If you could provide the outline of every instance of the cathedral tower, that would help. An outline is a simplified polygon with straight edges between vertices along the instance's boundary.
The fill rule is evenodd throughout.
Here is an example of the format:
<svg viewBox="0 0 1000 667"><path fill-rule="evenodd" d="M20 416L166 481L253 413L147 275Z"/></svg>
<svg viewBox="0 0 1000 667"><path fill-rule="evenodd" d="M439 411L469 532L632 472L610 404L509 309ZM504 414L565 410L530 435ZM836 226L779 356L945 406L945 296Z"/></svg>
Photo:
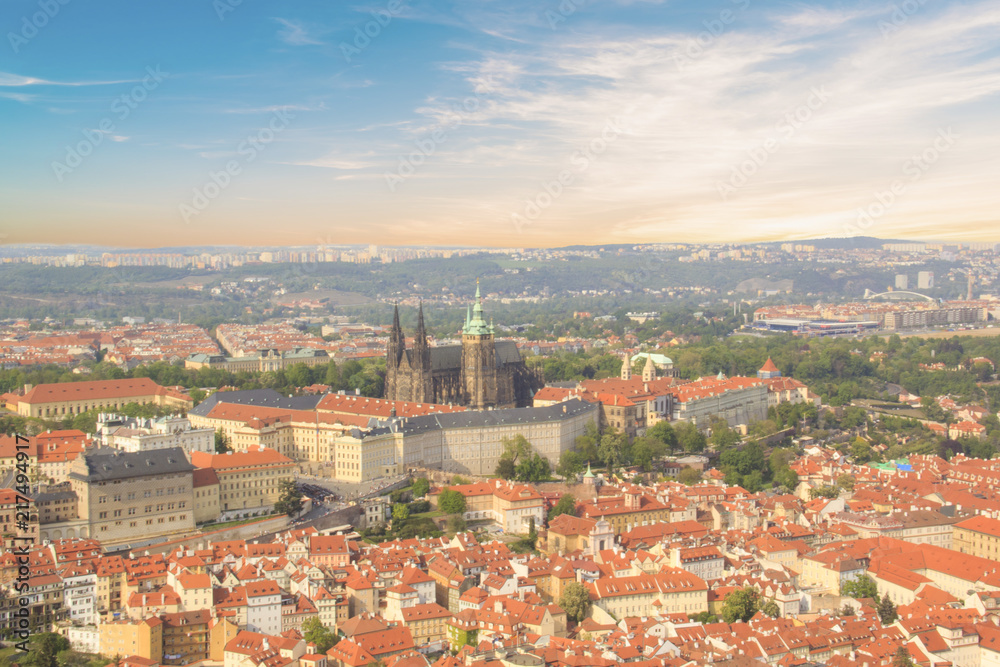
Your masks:
<svg viewBox="0 0 1000 667"><path fill-rule="evenodd" d="M471 311L467 310L467 319L462 331L462 354L460 383L468 406L478 410L497 405L496 352L494 338L494 327L484 319L481 293L477 279L477 288L473 305Z"/></svg>
<svg viewBox="0 0 1000 667"><path fill-rule="evenodd" d="M394 316L387 349L387 356L385 389L387 394L395 395L399 386L399 367L405 351L405 338L401 327L398 308L398 303L394 309Z"/></svg>
<svg viewBox="0 0 1000 667"><path fill-rule="evenodd" d="M434 395L431 371L431 360L424 320L424 316L421 302L418 313L418 322L412 354L413 364L413 400L423 403L434 401Z"/></svg>

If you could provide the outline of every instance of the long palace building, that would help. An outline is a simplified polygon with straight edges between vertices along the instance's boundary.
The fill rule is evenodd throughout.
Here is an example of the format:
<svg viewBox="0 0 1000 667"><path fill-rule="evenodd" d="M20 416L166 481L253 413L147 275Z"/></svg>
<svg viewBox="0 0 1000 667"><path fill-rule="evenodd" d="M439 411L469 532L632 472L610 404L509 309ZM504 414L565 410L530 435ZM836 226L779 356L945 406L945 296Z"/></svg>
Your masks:
<svg viewBox="0 0 1000 667"><path fill-rule="evenodd" d="M510 408L476 411L457 406L396 401L333 393L320 397L284 397L270 390L217 392L187 414L193 427L222 430L237 451L261 445L291 458L332 464L336 478L356 482L400 473L411 467L425 467L466 474L493 474L505 440L521 434L555 466L563 452L573 448L576 438L584 433L588 422L599 423L599 405L577 399L541 408Z"/></svg>

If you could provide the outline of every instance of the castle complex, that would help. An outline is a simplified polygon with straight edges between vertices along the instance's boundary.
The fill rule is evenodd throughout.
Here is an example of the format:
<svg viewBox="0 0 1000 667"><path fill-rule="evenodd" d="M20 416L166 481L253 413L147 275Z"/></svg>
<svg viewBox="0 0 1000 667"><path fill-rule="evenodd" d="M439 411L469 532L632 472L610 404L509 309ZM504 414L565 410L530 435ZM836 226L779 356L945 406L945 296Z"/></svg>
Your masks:
<svg viewBox="0 0 1000 667"><path fill-rule="evenodd" d="M464 405L476 409L520 407L530 406L534 392L543 385L540 373L528 368L513 341L495 341L493 323L487 323L484 317L481 294L477 283L475 302L468 310L460 345L429 347L421 307L419 312L417 329L412 349L406 349L404 336L396 309L387 352L385 399L426 403Z"/></svg>

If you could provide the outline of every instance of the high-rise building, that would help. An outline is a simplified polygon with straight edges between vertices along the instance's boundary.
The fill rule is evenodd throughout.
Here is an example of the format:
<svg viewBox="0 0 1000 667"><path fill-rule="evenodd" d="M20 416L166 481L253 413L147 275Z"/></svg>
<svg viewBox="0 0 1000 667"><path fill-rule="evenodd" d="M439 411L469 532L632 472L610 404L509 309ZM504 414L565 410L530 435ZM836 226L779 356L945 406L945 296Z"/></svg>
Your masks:
<svg viewBox="0 0 1000 667"><path fill-rule="evenodd" d="M918 273L918 289L929 289L934 287L934 273L930 271L922 271Z"/></svg>
<svg viewBox="0 0 1000 667"><path fill-rule="evenodd" d="M908 289L908 276L905 274L897 274L895 277L895 288L898 289L904 290Z"/></svg>

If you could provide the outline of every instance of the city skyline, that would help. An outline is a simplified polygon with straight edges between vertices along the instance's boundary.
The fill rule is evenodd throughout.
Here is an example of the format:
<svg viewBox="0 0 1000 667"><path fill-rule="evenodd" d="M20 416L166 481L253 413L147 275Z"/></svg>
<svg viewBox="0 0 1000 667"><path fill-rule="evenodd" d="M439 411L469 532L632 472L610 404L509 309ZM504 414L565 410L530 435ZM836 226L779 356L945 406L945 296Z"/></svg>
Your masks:
<svg viewBox="0 0 1000 667"><path fill-rule="evenodd" d="M6 3L0 13L10 51L0 74L0 105L10 132L1 163L4 243L89 243L146 248L185 245L304 246L354 244L543 247L658 242L766 242L860 235L952 241L999 240L990 176L1000 167L993 118L1000 81L1000 62L990 36L1000 22L1000 10L984 2L942 6L814 3L794 6L744 0L703 7L690 3L620 2L499 5L388 2L332 8L316 3L175 2L167 9L110 2L85 12L74 4Z"/></svg>

